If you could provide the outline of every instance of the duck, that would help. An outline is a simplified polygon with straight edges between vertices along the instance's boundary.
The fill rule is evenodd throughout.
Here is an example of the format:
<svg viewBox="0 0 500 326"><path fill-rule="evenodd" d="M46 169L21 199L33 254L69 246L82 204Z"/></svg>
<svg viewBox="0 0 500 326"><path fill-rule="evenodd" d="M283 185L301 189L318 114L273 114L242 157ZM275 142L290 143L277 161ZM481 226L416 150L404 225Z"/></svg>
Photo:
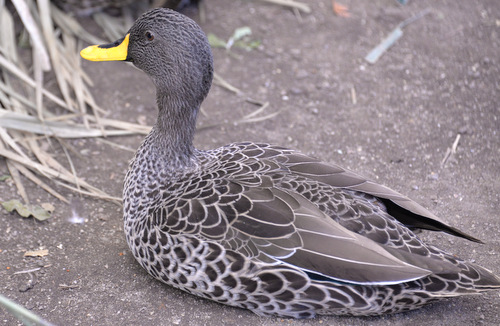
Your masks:
<svg viewBox="0 0 500 326"><path fill-rule="evenodd" d="M126 240L135 259L154 279L197 296L224 304L249 310L261 316L312 318L319 315L369 316L409 311L441 299L472 294L500 288L500 278L487 269L461 259L421 240L417 234L419 230L439 231L476 242L480 241L445 222L406 196L334 164L326 163L295 150L266 143L240 142L209 150L197 149L193 143L199 109L210 89L213 77L213 57L206 35L193 20L172 10L157 8L144 13L133 25L124 37L111 44L89 46L81 51L81 57L91 61L128 61L147 74L155 84L158 115L155 124L138 149L125 177L123 195L123 221Z"/></svg>

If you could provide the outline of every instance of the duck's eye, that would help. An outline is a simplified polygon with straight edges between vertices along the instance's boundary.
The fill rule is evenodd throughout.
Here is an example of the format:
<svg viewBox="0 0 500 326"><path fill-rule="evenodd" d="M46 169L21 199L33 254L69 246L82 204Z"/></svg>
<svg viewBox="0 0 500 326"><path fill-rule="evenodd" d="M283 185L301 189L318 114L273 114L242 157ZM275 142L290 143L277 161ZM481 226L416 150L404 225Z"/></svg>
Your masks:
<svg viewBox="0 0 500 326"><path fill-rule="evenodd" d="M145 34L146 37L148 41L152 41L154 38L153 32L152 34L150 31L147 31Z"/></svg>

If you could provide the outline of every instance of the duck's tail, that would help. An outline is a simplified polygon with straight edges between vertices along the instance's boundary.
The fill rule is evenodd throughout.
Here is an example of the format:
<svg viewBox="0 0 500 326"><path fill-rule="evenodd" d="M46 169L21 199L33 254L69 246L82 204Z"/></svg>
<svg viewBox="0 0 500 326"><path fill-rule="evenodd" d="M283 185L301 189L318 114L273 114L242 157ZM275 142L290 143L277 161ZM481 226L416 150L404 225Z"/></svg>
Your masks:
<svg viewBox="0 0 500 326"><path fill-rule="evenodd" d="M448 255L448 260L454 260L454 262L461 270L457 273L443 273L433 274L427 277L428 280L423 282L423 286L428 293L435 297L450 297L471 294L475 294L489 290L500 289L500 277L484 267L458 260Z"/></svg>

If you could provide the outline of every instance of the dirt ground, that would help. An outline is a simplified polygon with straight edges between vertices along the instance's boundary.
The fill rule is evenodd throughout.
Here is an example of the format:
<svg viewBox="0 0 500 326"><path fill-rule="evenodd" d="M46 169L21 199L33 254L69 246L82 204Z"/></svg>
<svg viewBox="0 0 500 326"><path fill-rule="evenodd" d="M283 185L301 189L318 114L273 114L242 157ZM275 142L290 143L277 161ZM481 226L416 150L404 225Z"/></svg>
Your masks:
<svg viewBox="0 0 500 326"><path fill-rule="evenodd" d="M207 0L204 30L227 40L237 27L248 26L252 29L251 39L261 41L261 46L251 51L235 48L229 54L223 49L214 49L216 72L244 93L238 96L215 85L203 107L196 144L204 149L244 140L270 142L298 149L329 162L335 162L406 194L451 224L486 242L482 245L438 233L423 233L422 237L435 245L500 273L500 32L500 2L493 0L476 1L434 0L411 1L403 7L394 0L343 0L339 2L349 7L351 18L336 17L332 12L330 0L310 1L312 13L298 16L288 9L258 1L228 0ZM446 300L413 312L374 318L325 317L302 321L259 317L250 312L203 300L156 282L137 264L128 250L122 230L121 208L114 204L70 194L62 188L55 188L74 199L72 206L59 202L26 181L32 202L52 202L56 208L53 218L43 223L17 217L0 210L0 292L57 325L444 325L498 325L500 318L500 290L478 296ZM110 118L153 124L156 112L153 86L143 73L124 63L85 63L84 67L96 84L94 94L98 102L110 111ZM82 155L74 157L79 175L113 195L120 196L127 163L134 153L94 140L79 139L68 142ZM370 65L362 58L401 22L429 7L432 13L404 28L404 35L376 64ZM280 111L274 118L255 123L235 124L237 120L258 108L244 99L248 98L270 103L264 114ZM14 186L8 182L0 182L0 201L19 198ZM109 140L132 149L137 148L143 136L115 137ZM48 249L48 256L37 258L23 257L25 250ZM442 166L447 149L453 145L457 135L461 135L455 154ZM0 310L0 325L19 325L13 317ZM63 151L54 144L54 156L65 163ZM82 224L71 223L73 216L84 217ZM0 161L0 176L8 173L4 163ZM14 272L39 269L30 273L14 274Z"/></svg>

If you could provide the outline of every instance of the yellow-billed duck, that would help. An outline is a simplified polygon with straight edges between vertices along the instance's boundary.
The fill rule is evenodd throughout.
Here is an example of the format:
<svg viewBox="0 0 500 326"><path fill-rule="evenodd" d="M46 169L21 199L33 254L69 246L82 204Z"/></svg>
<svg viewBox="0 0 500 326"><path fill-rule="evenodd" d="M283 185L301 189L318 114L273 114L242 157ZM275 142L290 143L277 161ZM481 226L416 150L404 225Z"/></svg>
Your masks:
<svg viewBox="0 0 500 326"><path fill-rule="evenodd" d="M155 9L141 15L124 38L114 43L86 48L81 53L87 60L128 60L149 75L155 84L159 112L156 123L136 153L126 176L123 194L125 235L134 257L156 279L187 292L222 303L250 310L258 314L308 318L321 314L352 315L376 315L411 310L438 299L476 293L500 287L500 278L484 268L467 262L424 242L415 235L414 229L441 231L474 241L478 240L447 224L415 202L396 192L333 164L327 164L292 149L261 143L236 143L208 151L196 149L193 144L197 113L210 88L213 75L212 53L205 34L193 20L171 10Z"/></svg>

